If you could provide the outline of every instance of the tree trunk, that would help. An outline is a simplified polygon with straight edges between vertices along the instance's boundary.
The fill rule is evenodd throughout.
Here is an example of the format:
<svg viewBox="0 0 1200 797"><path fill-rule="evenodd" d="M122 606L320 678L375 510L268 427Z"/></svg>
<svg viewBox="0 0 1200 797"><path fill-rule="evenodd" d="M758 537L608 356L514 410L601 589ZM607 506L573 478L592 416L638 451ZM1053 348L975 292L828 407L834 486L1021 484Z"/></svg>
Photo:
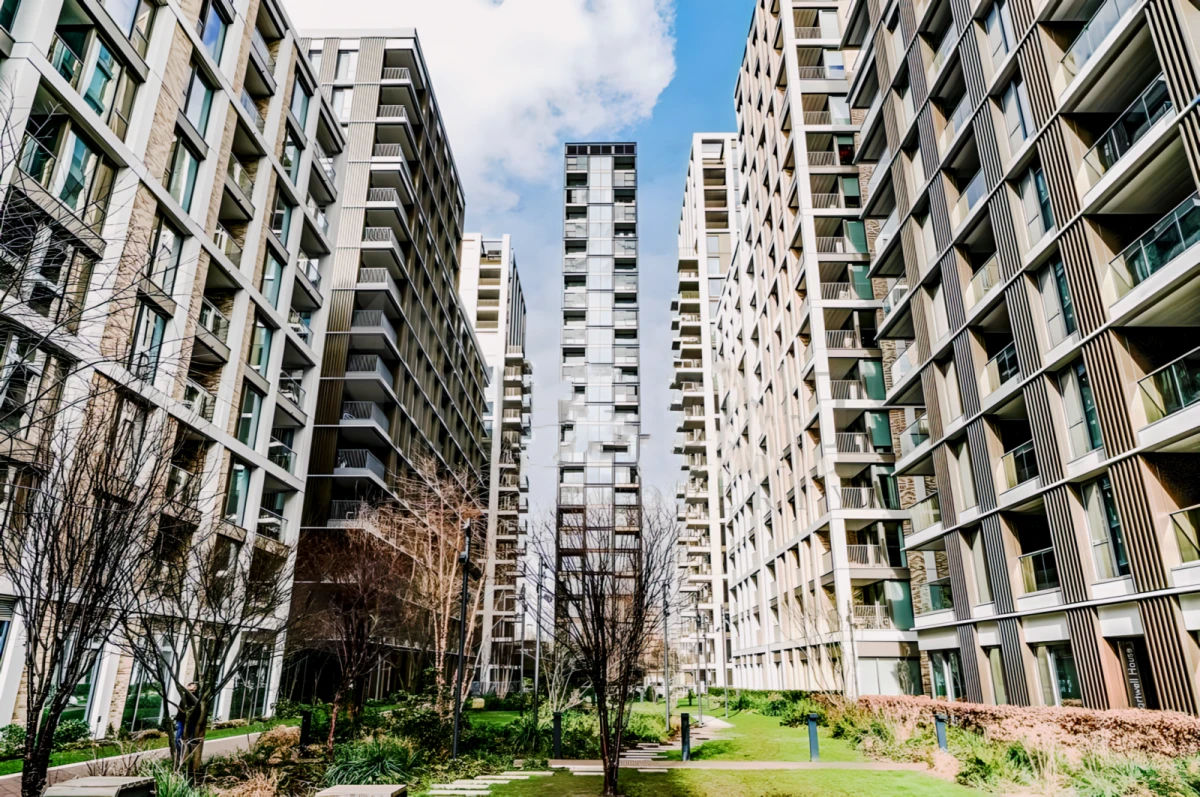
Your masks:
<svg viewBox="0 0 1200 797"><path fill-rule="evenodd" d="M192 714L188 715L185 719L182 737L184 741L182 745L187 776L190 782L195 784L203 761L203 756L205 737L209 716L209 707L207 701L203 701Z"/></svg>
<svg viewBox="0 0 1200 797"><path fill-rule="evenodd" d="M334 748L334 736L336 725L338 712L341 704L343 692L339 689L335 694L331 705L330 722L330 726L326 744L328 752L332 753Z"/></svg>
<svg viewBox="0 0 1200 797"><path fill-rule="evenodd" d="M27 744L24 751L21 784L22 797L40 797L47 786L47 773L53 749L53 729L47 724L33 743Z"/></svg>

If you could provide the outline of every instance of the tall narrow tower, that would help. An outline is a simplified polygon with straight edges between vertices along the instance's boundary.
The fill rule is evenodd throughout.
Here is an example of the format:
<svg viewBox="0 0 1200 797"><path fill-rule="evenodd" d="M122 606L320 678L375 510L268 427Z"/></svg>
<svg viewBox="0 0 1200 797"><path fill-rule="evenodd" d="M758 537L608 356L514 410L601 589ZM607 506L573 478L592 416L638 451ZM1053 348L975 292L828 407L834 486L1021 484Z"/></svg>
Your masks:
<svg viewBox="0 0 1200 797"><path fill-rule="evenodd" d="M633 547L640 526L641 482L638 468L640 423L636 176L636 145L631 143L567 144L565 152L565 206L562 319L562 375L571 393L559 403L559 428L557 520L558 524L557 566L566 558L581 555L587 538L589 547L607 537L606 547Z"/></svg>

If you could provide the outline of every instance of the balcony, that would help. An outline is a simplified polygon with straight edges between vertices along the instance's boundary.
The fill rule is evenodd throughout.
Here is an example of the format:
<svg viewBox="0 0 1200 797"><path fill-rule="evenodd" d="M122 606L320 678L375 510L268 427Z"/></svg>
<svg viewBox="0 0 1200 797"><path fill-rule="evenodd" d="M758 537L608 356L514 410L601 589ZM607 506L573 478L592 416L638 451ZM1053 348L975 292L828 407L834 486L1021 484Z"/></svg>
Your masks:
<svg viewBox="0 0 1200 797"><path fill-rule="evenodd" d="M218 248L230 261L235 267L240 265L243 252L242 247L234 240L232 236L219 222L216 226L213 237L214 242Z"/></svg>
<svg viewBox="0 0 1200 797"><path fill-rule="evenodd" d="M252 198L254 182L245 166L235 158L231 156L228 163L227 173L231 181L241 193L244 200L251 209L253 208Z"/></svg>
<svg viewBox="0 0 1200 797"><path fill-rule="evenodd" d="M1155 123L1173 110L1173 105L1169 95L1164 77L1160 74L1120 116L1083 158L1085 163L1089 167L1093 181L1099 179L1118 163L1133 146L1145 136Z"/></svg>
<svg viewBox="0 0 1200 797"><path fill-rule="evenodd" d="M934 83L942 68L954 52L959 38L958 32L952 23L945 33L932 59L927 75L929 84Z"/></svg>
<svg viewBox="0 0 1200 797"><path fill-rule="evenodd" d="M377 121L402 122L408 122L405 106L396 104L379 104L377 111Z"/></svg>
<svg viewBox="0 0 1200 797"><path fill-rule="evenodd" d="M881 507L874 487L868 486L864 487L840 487L841 509L877 509Z"/></svg>
<svg viewBox="0 0 1200 797"><path fill-rule="evenodd" d="M900 434L900 448L902 457L910 454L920 446L929 440L929 432L928 415L922 415L906 427Z"/></svg>
<svg viewBox="0 0 1200 797"><path fill-rule="evenodd" d="M1020 378L1021 374L1016 352L1015 341L1009 344L986 363L984 370L983 389L982 393L984 397L990 395L1012 380Z"/></svg>
<svg viewBox="0 0 1200 797"><path fill-rule="evenodd" d="M364 401L348 401L342 403L340 418L341 425L348 427L371 425L378 427L386 437L390 430L390 423L389 419L380 406L374 402Z"/></svg>
<svg viewBox="0 0 1200 797"><path fill-rule="evenodd" d="M280 395L288 400L298 408L303 410L306 393L299 378L286 374L280 374L279 391Z"/></svg>
<svg viewBox="0 0 1200 797"><path fill-rule="evenodd" d="M65 136L66 142L62 148L67 159L60 163L59 156L44 145L32 134L26 133L23 139L19 159L20 169L37 183L61 205L77 216L92 230L98 230L106 217L111 186L103 184L105 180L97 180L97 174L102 167L112 173L107 161L73 132ZM106 192L102 196L97 190Z"/></svg>
<svg viewBox="0 0 1200 797"><path fill-rule="evenodd" d="M73 88L77 90L83 66L81 58L65 42L56 31L52 38L51 46L47 56L52 68L61 75L66 82Z"/></svg>
<svg viewBox="0 0 1200 797"><path fill-rule="evenodd" d="M197 324L196 339L208 354L204 354L200 349L193 350L193 357L204 362L229 362L230 350L227 344L229 321L206 297L202 302Z"/></svg>
<svg viewBox="0 0 1200 797"><path fill-rule="evenodd" d="M909 291L909 287L907 281L902 279L897 282L888 292L883 300L882 307L886 318L903 300L907 295Z"/></svg>
<svg viewBox="0 0 1200 797"><path fill-rule="evenodd" d="M1068 85L1100 47L1104 40L1115 28L1126 12L1138 6L1137 0L1105 0L1066 50L1061 60L1060 66Z"/></svg>
<svg viewBox="0 0 1200 797"><path fill-rule="evenodd" d="M956 229L963 224L973 209L977 206L987 193L986 179L981 168L962 190L951 214L952 225Z"/></svg>
<svg viewBox="0 0 1200 797"><path fill-rule="evenodd" d="M1182 562L1186 563L1200 561L1200 504L1174 512L1170 516L1171 523L1179 548Z"/></svg>
<svg viewBox="0 0 1200 797"><path fill-rule="evenodd" d="M911 343L897 358L893 363L891 367L892 384L893 388L897 385L911 372L915 369L918 361L917 348L914 343Z"/></svg>
<svg viewBox="0 0 1200 797"><path fill-rule="evenodd" d="M855 627L867 630L895 630L897 627L891 615L889 607L885 605L861 605L857 604L852 606L852 620Z"/></svg>
<svg viewBox="0 0 1200 797"><path fill-rule="evenodd" d="M249 116L254 127L261 133L265 130L265 122L253 98L247 92L244 87L240 95L240 104Z"/></svg>
<svg viewBox="0 0 1200 797"><path fill-rule="evenodd" d="M361 477L367 475L373 476L383 482L387 482L387 470L381 461L370 451L366 449L339 449L336 454L336 462L333 475L340 476Z"/></svg>
<svg viewBox="0 0 1200 797"><path fill-rule="evenodd" d="M1200 240L1200 194L1193 194L1178 205L1145 233L1127 247L1109 263L1106 280L1108 291L1115 301L1168 265Z"/></svg>
<svg viewBox="0 0 1200 797"><path fill-rule="evenodd" d="M1152 423L1181 411L1200 401L1200 348L1196 348L1140 380L1139 384L1146 412L1147 422Z"/></svg>
<svg viewBox="0 0 1200 797"><path fill-rule="evenodd" d="M843 400L851 401L862 400L868 400L872 399L865 384L859 380L831 380L830 384L831 392L831 398L836 401Z"/></svg>
<svg viewBox="0 0 1200 797"><path fill-rule="evenodd" d="M1022 555L1018 559L1022 576L1023 587L1026 594L1030 594L1060 588L1053 547L1040 550Z"/></svg>
<svg viewBox="0 0 1200 797"><path fill-rule="evenodd" d="M382 310L358 310L353 313L351 321L351 333L357 337L370 338L382 336L392 349L396 347L396 333L392 324ZM376 345L366 341L367 346Z"/></svg>
<svg viewBox="0 0 1200 797"><path fill-rule="evenodd" d="M954 605L949 577L944 577L921 585L918 591L918 599L914 608L916 614L921 615L953 609Z"/></svg>
<svg viewBox="0 0 1200 797"><path fill-rule="evenodd" d="M830 349L855 349L864 348L863 343L857 331L853 329L846 329L844 330L826 330L826 346Z"/></svg>
<svg viewBox="0 0 1200 797"><path fill-rule="evenodd" d="M259 510L259 515L256 530L256 535L267 537L276 541L282 541L286 535L287 522L284 517L262 506Z"/></svg>
<svg viewBox="0 0 1200 797"><path fill-rule="evenodd" d="M940 153L944 156L960 131L970 123L973 107L968 93L964 93L954 110L947 116L945 125L939 138Z"/></svg>
<svg viewBox="0 0 1200 797"><path fill-rule="evenodd" d="M823 236L817 238L817 252L821 254L869 254L865 241L857 241L852 238L840 235L838 236Z"/></svg>
<svg viewBox="0 0 1200 797"><path fill-rule="evenodd" d="M989 291L1000 282L1000 271L997 257L994 253L985 264L974 273L965 291L963 300L965 310L969 310L982 301Z"/></svg>
<svg viewBox="0 0 1200 797"><path fill-rule="evenodd" d="M185 506L193 504L198 496L200 481L195 474L175 465L170 465L166 488L166 499Z"/></svg>
<svg viewBox="0 0 1200 797"><path fill-rule="evenodd" d="M188 379L185 383L182 402L183 406L192 412L210 422L213 420L216 401L215 395L195 381Z"/></svg>
<svg viewBox="0 0 1200 797"><path fill-rule="evenodd" d="M290 474L294 474L297 460L297 454L291 447L276 438L272 437L268 447L268 460L281 468Z"/></svg>
<svg viewBox="0 0 1200 797"><path fill-rule="evenodd" d="M1029 440L1005 453L1001 458L1000 467L1002 482L1005 490L1010 490L1039 476L1033 441Z"/></svg>
<svg viewBox="0 0 1200 797"><path fill-rule="evenodd" d="M918 534L941 523L940 498L938 493L933 493L917 503L910 508L910 517L913 534Z"/></svg>

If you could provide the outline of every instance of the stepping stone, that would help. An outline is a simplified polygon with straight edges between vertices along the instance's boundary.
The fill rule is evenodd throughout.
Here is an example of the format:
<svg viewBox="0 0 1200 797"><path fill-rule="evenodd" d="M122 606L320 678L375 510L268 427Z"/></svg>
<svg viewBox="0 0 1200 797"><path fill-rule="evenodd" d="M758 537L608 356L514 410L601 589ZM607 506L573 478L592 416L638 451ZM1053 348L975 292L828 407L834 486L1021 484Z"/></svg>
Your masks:
<svg viewBox="0 0 1200 797"><path fill-rule="evenodd" d="M642 773L653 773L666 774L668 770L665 768L640 768L635 771Z"/></svg>
<svg viewBox="0 0 1200 797"><path fill-rule="evenodd" d="M426 793L432 797L474 797L481 794L487 794L488 792L477 790L455 788L453 789L431 789Z"/></svg>
<svg viewBox="0 0 1200 797"><path fill-rule="evenodd" d="M505 776L516 775L532 777L543 776L552 776L554 773L550 771L526 771L522 770L520 771L505 771L500 774Z"/></svg>

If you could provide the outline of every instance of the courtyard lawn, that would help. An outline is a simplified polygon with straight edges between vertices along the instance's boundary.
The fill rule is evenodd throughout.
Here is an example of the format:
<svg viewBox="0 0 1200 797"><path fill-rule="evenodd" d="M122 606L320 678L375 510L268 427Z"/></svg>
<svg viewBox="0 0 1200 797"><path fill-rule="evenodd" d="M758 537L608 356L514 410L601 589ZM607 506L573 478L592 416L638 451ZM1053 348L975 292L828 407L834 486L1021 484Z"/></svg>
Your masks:
<svg viewBox="0 0 1200 797"><path fill-rule="evenodd" d="M692 749L692 758L698 760L733 761L768 761L807 762L809 758L808 735L807 727L781 727L779 719L749 712L732 712L728 721L735 727L718 731L719 737ZM868 760L848 740L832 738L825 728L818 728L820 759L829 762L854 762ZM665 754L669 760L680 760L679 751L670 751ZM723 709L711 713L715 718L724 720Z"/></svg>
<svg viewBox="0 0 1200 797"><path fill-rule="evenodd" d="M509 724L520 717L520 711L498 710L468 710L467 715L473 727L501 727Z"/></svg>
<svg viewBox="0 0 1200 797"><path fill-rule="evenodd" d="M909 797L967 797L978 792L918 772L856 771L841 770L771 771L673 770L663 774L644 774L622 769L621 786L626 797L761 797L766 794L781 797L876 797L882 795ZM551 777L536 777L491 788L492 797L593 797L600 792L602 780L599 776L580 776L558 773Z"/></svg>
<svg viewBox="0 0 1200 797"><path fill-rule="evenodd" d="M93 748L62 751L51 755L50 767L88 762L94 760L129 754L134 754L167 747L168 738L148 740L137 744L130 742L123 745L113 744L102 744ZM243 726L210 730L205 736L208 741L262 732L278 725L299 726L300 719L288 719L286 720L272 720ZM21 759L0 760L0 776L18 773L23 770L23 763Z"/></svg>

